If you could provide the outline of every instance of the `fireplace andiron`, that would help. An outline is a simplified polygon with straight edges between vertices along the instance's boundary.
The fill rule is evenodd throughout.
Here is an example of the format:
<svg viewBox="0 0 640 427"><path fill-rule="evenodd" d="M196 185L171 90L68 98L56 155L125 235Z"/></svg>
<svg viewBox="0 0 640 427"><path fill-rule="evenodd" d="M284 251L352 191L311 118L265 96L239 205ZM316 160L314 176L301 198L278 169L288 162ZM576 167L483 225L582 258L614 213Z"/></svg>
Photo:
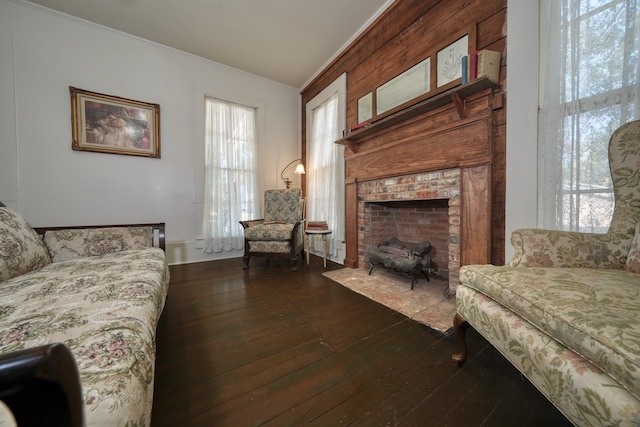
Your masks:
<svg viewBox="0 0 640 427"><path fill-rule="evenodd" d="M369 256L371 267L369 276L375 267L379 267L399 273L406 274L412 279L411 284L412 291L418 279L417 277L421 272L429 282L430 280L427 271L432 271L432 259L426 256L431 250L431 245L429 241L425 241L420 243L410 243L401 241L396 236L380 244L375 248L370 251Z"/></svg>

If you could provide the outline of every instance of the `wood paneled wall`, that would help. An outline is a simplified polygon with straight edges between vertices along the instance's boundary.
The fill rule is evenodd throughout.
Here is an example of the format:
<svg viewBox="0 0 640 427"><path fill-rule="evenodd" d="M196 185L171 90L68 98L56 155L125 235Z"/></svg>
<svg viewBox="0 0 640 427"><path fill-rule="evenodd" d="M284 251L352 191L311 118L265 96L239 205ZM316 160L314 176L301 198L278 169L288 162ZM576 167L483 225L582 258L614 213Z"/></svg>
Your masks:
<svg viewBox="0 0 640 427"><path fill-rule="evenodd" d="M488 49L500 51L502 55L500 75L501 88L493 93L491 133L492 154L491 169L491 263L504 264L505 220L505 186L506 110L502 91L506 77L506 14L507 0L396 0L376 21L302 91L302 144L303 160L306 156L306 127L305 104L343 73L347 72L347 127L357 124L357 99L424 59L435 47L443 44L472 27L476 28L476 49Z"/></svg>

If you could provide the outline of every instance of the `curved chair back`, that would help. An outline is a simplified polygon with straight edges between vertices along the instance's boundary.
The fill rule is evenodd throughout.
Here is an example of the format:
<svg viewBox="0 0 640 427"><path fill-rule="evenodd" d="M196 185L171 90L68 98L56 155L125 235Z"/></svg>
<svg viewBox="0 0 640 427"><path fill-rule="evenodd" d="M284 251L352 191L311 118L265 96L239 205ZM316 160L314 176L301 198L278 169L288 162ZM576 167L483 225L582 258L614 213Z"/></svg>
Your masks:
<svg viewBox="0 0 640 427"><path fill-rule="evenodd" d="M609 146L609 160L614 189L615 205L609 233L620 237L622 247L629 247L634 236L636 225L640 218L640 119L621 125L611 136Z"/></svg>

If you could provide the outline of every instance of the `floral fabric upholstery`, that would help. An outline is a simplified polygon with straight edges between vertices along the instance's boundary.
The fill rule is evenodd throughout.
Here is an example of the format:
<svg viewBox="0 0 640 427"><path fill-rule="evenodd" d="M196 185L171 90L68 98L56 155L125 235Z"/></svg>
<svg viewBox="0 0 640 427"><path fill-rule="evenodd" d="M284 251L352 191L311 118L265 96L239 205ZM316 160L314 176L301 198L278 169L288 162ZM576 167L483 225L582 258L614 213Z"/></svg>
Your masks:
<svg viewBox="0 0 640 427"><path fill-rule="evenodd" d="M53 262L59 262L82 257L99 255L127 250L140 249L152 247L152 227L109 227L111 228L60 230L47 231L44 238Z"/></svg>
<svg viewBox="0 0 640 427"><path fill-rule="evenodd" d="M249 241L250 252L263 253L286 254L291 253L291 245L290 241Z"/></svg>
<svg viewBox="0 0 640 427"><path fill-rule="evenodd" d="M640 426L640 401L606 373L569 348L554 340L535 326L486 295L466 286L458 286L456 293L457 312L465 319L494 346L521 372L570 420L577 426L602 426L606 425L629 426Z"/></svg>
<svg viewBox="0 0 640 427"><path fill-rule="evenodd" d="M465 286L489 296L557 341L581 355L609 374L631 393L640 398L640 275L622 270L605 269L559 268L514 268L506 266L499 267L487 265L460 268L460 277Z"/></svg>
<svg viewBox="0 0 640 427"><path fill-rule="evenodd" d="M5 281L0 288L0 354L55 342L63 342L71 349L79 368L87 425L149 426L153 394L156 326L165 303L169 280L169 272L163 251L156 247L139 250L131 250L49 264L42 268Z"/></svg>
<svg viewBox="0 0 640 427"><path fill-rule="evenodd" d="M282 254L291 252L291 243L292 235L295 224L258 224L245 229L245 237L249 242L249 247L251 252L262 253L275 253ZM304 237L300 225L296 237L296 246L304 245Z"/></svg>
<svg viewBox="0 0 640 427"><path fill-rule="evenodd" d="M291 240L292 232L295 224L291 223L283 224L266 224L262 223L250 227L245 230L245 238L246 238L252 241L274 241Z"/></svg>
<svg viewBox="0 0 640 427"><path fill-rule="evenodd" d="M509 265L513 267L555 267L565 268L569 267L623 269L626 262L631 239L624 239L629 246L622 246L620 238L612 234L594 234L574 232L532 229L520 229L514 231L511 236L511 242L516 252Z"/></svg>
<svg viewBox="0 0 640 427"><path fill-rule="evenodd" d="M629 252L625 267L626 270L637 273L640 273L640 223L639 221L635 232L635 236L632 242L631 248Z"/></svg>
<svg viewBox="0 0 640 427"><path fill-rule="evenodd" d="M303 215L302 211L303 207L302 202L302 191L299 187L294 189L266 190L264 197L264 218L265 222L274 222L295 223L301 220Z"/></svg>
<svg viewBox="0 0 640 427"><path fill-rule="evenodd" d="M40 237L31 227L23 217L7 208L0 207L0 283L30 271L43 267L51 262L49 253L45 245Z"/></svg>
<svg viewBox="0 0 640 427"><path fill-rule="evenodd" d="M615 196L615 207L611 224L606 234L598 234L530 229L515 230L510 238L516 253L508 266L475 265L462 267L459 272L461 285L456 288L457 312L493 344L576 425L640 425L640 276L638 269L640 222L640 120L621 125L612 135L609 146L609 157Z"/></svg>
<svg viewBox="0 0 640 427"><path fill-rule="evenodd" d="M510 264L514 266L520 265L530 267L579 267L624 269L637 224L640 219L640 120L621 125L613 134L609 143L609 159L614 191L615 207L608 233L602 235L572 232L526 229L518 230L512 234L511 241L515 249L515 255Z"/></svg>

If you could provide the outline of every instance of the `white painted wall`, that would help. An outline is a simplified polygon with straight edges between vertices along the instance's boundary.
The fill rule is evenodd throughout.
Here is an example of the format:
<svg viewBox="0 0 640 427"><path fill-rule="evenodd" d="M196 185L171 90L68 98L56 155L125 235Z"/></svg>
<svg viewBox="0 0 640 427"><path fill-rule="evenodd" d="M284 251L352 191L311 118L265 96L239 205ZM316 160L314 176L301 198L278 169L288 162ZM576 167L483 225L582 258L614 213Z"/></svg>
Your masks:
<svg viewBox="0 0 640 427"><path fill-rule="evenodd" d="M13 33L4 31L0 25L0 200L7 206L13 209L17 209L18 189L17 154L15 116L15 104L13 46Z"/></svg>
<svg viewBox="0 0 640 427"><path fill-rule="evenodd" d="M261 189L284 187L279 178L280 169L300 155L300 99L299 90L187 54L63 15L28 3L0 0L0 201L20 211L33 226L41 226L150 222L163 221L167 223L168 257L171 264L241 256L241 253L204 254L194 247L200 228L197 218L197 193L202 187L197 181L197 171L202 159L200 153L203 119L197 115L204 92L237 99L251 98L264 107L263 133L259 136ZM161 104L161 159L72 151L69 86L130 99Z"/></svg>
<svg viewBox="0 0 640 427"><path fill-rule="evenodd" d="M506 227L505 261L508 262L514 254L510 241L511 232L519 228L536 227L537 223L537 118L538 96L538 44L539 22L538 1L509 0L507 14L507 54L508 70L506 92L507 96L506 159Z"/></svg>

